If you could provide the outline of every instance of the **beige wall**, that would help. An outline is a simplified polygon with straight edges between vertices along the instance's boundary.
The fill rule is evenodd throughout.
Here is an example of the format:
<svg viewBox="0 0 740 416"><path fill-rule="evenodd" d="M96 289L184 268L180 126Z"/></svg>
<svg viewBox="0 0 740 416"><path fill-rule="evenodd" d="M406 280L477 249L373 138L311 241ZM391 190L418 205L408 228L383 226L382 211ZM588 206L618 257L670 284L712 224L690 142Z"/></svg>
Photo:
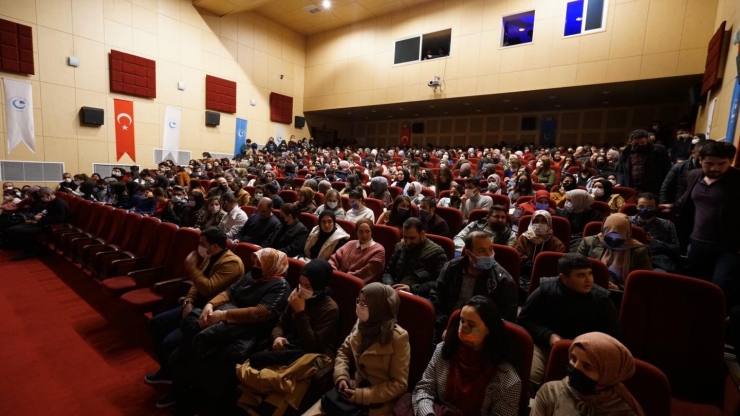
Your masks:
<svg viewBox="0 0 740 416"><path fill-rule="evenodd" d="M718 0L609 0L606 31L563 39L565 0L434 0L395 13L308 37L306 51L305 111L313 110L486 94L676 76L703 72L707 44L713 32ZM445 59L431 60L393 67L392 56L393 40L452 27L451 57ZM529 44L499 49L502 16L535 9L534 41ZM426 83L435 75L442 76L445 86L443 94L434 95ZM729 4L738 0L720 0Z"/></svg>
<svg viewBox="0 0 740 416"><path fill-rule="evenodd" d="M0 73L1 76L29 80L33 83L36 154L32 154L22 143L8 155L5 133L5 111L2 107L0 159L17 160L62 161L69 172L90 172L92 163L116 163L113 97L134 101L137 164L148 166L153 165L153 149L162 147L164 105L181 106L183 113L180 149L192 151L194 157L205 151L234 152L235 116L248 119L248 136L259 143L283 131L283 138L295 133L299 137L308 135L307 128L295 131L292 126L269 122L269 93L273 91L294 97L293 114L303 115L305 37L250 12L220 18L194 8L190 0L0 0L0 17L32 26L36 75L31 77ZM157 98L153 100L109 93L108 53L112 48L157 60ZM206 73L238 82L236 115L222 113L220 127L205 127L204 86ZM78 111L83 105L106 109L106 125L96 128L79 126ZM80 57L81 63L77 69L67 65L67 56ZM187 83L184 92L177 89L178 80ZM120 162L133 163L125 154ZM252 98L257 99L257 107L249 105Z"/></svg>
<svg viewBox="0 0 740 416"><path fill-rule="evenodd" d="M737 72L735 61L738 46L730 43L727 47L727 61L723 71L723 78L719 87L715 87L708 95L706 103L700 110L696 125L697 133L706 131L708 112L708 104L712 99L717 99L714 111L710 137L714 139L724 138L726 134L734 83ZM722 21L727 21L726 30L732 33L740 31L740 3L736 0L720 0L715 21L712 27L715 32ZM740 131L740 127L735 130L734 144L738 145L738 135Z"/></svg>
<svg viewBox="0 0 740 416"><path fill-rule="evenodd" d="M572 110L502 114L479 114L467 116L357 123L353 128L359 143L371 146L396 146L399 142L399 128L405 124L410 128L412 122L425 122L425 134L412 134L412 143L422 145L429 143L441 146L478 146L482 144L489 145L503 141L510 143L539 143L540 123L546 118L554 118L556 122L556 144L561 145L596 143L624 144L630 130L638 128L647 128L656 118L675 125L688 110L688 107L673 104L639 107L595 108ZM521 131L521 117L537 117L536 131Z"/></svg>

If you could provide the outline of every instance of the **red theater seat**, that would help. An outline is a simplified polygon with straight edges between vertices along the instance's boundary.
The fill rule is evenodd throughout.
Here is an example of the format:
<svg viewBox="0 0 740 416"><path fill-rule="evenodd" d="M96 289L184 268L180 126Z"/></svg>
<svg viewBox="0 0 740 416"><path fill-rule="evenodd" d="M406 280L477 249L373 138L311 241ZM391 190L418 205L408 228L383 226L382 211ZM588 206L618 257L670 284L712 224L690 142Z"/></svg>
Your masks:
<svg viewBox="0 0 740 416"><path fill-rule="evenodd" d="M539 286L540 279L547 277L554 277L558 276L558 269L557 265L559 260L565 253L547 252L540 252L535 258L530 281L529 294L533 293ZM599 260L588 258L592 266L592 271L594 283L608 290L608 286L610 275L608 269L604 263Z"/></svg>

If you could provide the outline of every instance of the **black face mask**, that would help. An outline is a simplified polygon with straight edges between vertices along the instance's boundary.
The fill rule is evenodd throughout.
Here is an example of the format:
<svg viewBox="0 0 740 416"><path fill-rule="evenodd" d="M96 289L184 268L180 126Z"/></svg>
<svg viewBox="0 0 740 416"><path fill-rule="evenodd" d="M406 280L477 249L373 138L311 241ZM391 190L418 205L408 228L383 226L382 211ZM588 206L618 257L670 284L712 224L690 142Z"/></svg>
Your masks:
<svg viewBox="0 0 740 416"><path fill-rule="evenodd" d="M575 182L571 182L569 183L565 183L563 184L563 188L567 191L569 191L577 189L577 185Z"/></svg>
<svg viewBox="0 0 740 416"><path fill-rule="evenodd" d="M450 201L454 203L458 202L459 200L460 202L460 197L455 195L451 195L450 197Z"/></svg>
<svg viewBox="0 0 740 416"><path fill-rule="evenodd" d="M260 268L254 268L254 266L251 270L251 276L254 280L258 280L262 278L262 269Z"/></svg>
<svg viewBox="0 0 740 416"><path fill-rule="evenodd" d="M591 379L582 372L569 363L567 367L567 370L569 378L569 386L579 393L583 395L592 395L596 394L597 381Z"/></svg>
<svg viewBox="0 0 740 416"><path fill-rule="evenodd" d="M634 152L643 152L646 150L647 146L648 145L632 145L631 148Z"/></svg>
<svg viewBox="0 0 740 416"><path fill-rule="evenodd" d="M647 220L651 219L655 217L657 213L654 209L648 209L642 208L644 209L638 209L638 211L637 215L642 219Z"/></svg>

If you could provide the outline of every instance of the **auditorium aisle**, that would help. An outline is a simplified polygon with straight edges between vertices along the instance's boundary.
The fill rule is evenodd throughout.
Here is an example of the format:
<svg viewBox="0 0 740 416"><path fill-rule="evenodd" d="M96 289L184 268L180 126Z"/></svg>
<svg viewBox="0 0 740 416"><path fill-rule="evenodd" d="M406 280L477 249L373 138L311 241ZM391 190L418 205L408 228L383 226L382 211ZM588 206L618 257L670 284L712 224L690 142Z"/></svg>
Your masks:
<svg viewBox="0 0 740 416"><path fill-rule="evenodd" d="M102 291L98 284L58 255L50 253L42 258L17 262L10 261L13 253L0 251L0 377L0 413L14 415L155 415L169 413L155 408L154 403L161 393L143 382L144 373L157 369L150 352L151 347L143 318L121 308L118 302Z"/></svg>

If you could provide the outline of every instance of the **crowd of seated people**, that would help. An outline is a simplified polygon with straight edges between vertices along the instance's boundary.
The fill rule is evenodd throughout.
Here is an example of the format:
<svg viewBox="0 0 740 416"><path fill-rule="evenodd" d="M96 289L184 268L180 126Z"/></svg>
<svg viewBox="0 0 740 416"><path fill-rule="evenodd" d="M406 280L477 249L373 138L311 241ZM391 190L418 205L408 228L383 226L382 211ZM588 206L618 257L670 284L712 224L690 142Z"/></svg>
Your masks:
<svg viewBox="0 0 740 416"><path fill-rule="evenodd" d="M160 408L174 405L177 414L228 414L238 401L233 388L240 381L243 393L238 406L263 410L265 394L256 381L268 369L280 377L296 377L310 370L333 370L334 389L311 395L316 383L296 378L297 396L283 397L287 406L303 403L309 415L356 411L372 415L402 414L429 415L453 409L460 414L520 414L519 393L532 383L533 415L577 414L585 401L594 414L644 414L622 383L635 372L630 352L620 343L619 306L612 295L624 291L629 273L641 270L667 271L711 282L723 291L732 326L740 328L737 278L740 274L740 220L731 210L739 205L740 170L731 167L737 149L729 143L698 140L690 143L683 130L678 144L670 149L650 140L649 131L635 130L625 146L552 147L514 146L460 149L427 147L380 149L317 146L313 141L268 142L263 148L251 142L234 160L205 157L180 167L167 160L154 169L114 168L109 176L65 173L57 188L4 184L0 223L2 248L20 250L14 261L43 254L39 236L70 220L69 198L79 198L200 231L200 242L183 266L192 285L179 304L158 313L148 322L160 369L145 376L147 384L171 384L171 390L156 403ZM399 292L422 298L434 309L434 352L419 382L409 386L409 329L399 326ZM334 270L355 277L365 285L356 295L356 322L345 339L335 342L339 312L331 284ZM529 380L522 380L513 365L505 322L521 325L535 343ZM567 379L543 384L550 351L560 340L572 340ZM538 286L521 297L540 253L560 253L557 268L538 278ZM247 264L232 251L243 242L258 247ZM292 287L285 278L293 264L302 264L298 287ZM595 263L608 270L608 287L595 284ZM515 271L502 259L509 249L517 254ZM553 226L567 221L567 231Z"/></svg>

